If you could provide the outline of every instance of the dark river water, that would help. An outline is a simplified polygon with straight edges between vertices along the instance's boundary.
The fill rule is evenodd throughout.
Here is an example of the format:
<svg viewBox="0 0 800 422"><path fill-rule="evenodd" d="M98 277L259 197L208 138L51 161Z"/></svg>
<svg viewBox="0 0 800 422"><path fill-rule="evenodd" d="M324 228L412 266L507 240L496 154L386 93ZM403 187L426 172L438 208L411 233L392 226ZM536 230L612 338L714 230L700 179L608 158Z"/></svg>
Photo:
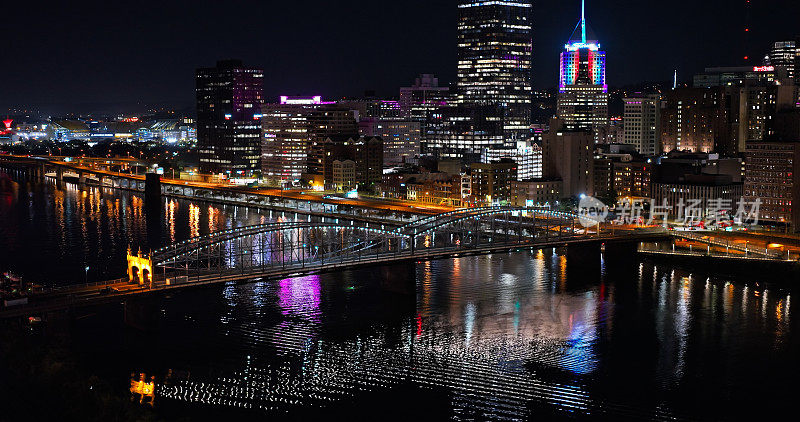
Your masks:
<svg viewBox="0 0 800 422"><path fill-rule="evenodd" d="M164 417L260 419L541 420L564 419L645 420L724 420L754 418L768 420L793 410L800 349L789 287L753 277L728 278L714 275L715 267L683 269L631 256L597 271L568 267L564 249L547 249L405 264L241 285L227 285L187 291L141 305L157 319L148 329L126 328L116 306L87 316L71 326L75 357L91 372ZM124 276L127 245L149 248L228 227L261 223L280 217L267 211L163 199L158 212L146 211L141 195L118 191L22 184L17 195L0 197L0 267L42 283L82 282L87 275L90 281Z"/></svg>

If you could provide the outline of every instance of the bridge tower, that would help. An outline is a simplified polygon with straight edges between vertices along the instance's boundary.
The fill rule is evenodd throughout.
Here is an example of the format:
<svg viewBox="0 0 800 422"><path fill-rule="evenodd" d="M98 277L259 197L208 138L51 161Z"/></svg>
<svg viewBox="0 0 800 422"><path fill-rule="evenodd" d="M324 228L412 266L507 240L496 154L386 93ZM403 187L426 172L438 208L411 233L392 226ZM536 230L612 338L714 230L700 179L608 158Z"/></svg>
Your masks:
<svg viewBox="0 0 800 422"><path fill-rule="evenodd" d="M152 283L152 277L153 273L152 266L152 260L150 255L142 253L141 249L138 250L137 254L133 255L130 246L127 252L127 271L130 283L136 283L140 285Z"/></svg>

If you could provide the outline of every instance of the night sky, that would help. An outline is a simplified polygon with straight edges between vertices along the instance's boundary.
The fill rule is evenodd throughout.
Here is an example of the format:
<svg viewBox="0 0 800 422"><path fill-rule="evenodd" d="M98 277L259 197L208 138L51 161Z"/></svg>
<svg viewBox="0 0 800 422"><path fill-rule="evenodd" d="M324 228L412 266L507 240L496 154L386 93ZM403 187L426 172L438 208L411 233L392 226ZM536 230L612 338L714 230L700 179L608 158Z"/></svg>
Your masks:
<svg viewBox="0 0 800 422"><path fill-rule="evenodd" d="M398 87L410 84L418 73L436 73L444 83L456 80L456 1L427 0L377 1L326 0L262 1L141 1L121 2L15 2L3 5L0 36L3 59L0 69L0 109L30 107L51 113L97 111L139 111L146 105L192 107L194 94L194 68L213 65L217 59L235 57L265 69L265 90L268 100L282 94L321 94L328 98L361 95L365 89L375 89L379 95L396 96ZM684 80L709 65L742 65L745 0L587 0L588 21L608 53L607 76L610 86L671 79L675 67ZM557 82L558 54L579 19L579 0L534 0L534 87L553 88ZM758 63L772 41L800 34L800 3L796 0L752 0L750 56Z"/></svg>

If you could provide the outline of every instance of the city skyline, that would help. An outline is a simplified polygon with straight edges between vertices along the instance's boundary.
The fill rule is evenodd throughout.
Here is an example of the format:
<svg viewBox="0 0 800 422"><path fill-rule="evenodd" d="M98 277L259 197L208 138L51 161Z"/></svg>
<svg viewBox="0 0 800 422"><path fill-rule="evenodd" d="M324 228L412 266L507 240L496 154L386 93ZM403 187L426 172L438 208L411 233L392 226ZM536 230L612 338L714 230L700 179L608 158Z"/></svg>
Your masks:
<svg viewBox="0 0 800 422"><path fill-rule="evenodd" d="M141 109L147 105L160 104L190 108L193 100L193 69L226 57L235 57L265 69L265 100L284 94L321 94L329 98L360 96L368 88L383 96L397 96L399 87L409 85L418 73L435 73L445 84L456 82L456 2L368 5L346 2L333 5L310 3L264 7L254 4L227 8L179 3L159 5L160 14L147 14L148 6L123 12L117 5L65 10L57 6L30 14L11 5L6 14L16 18L10 21L7 55L13 64L0 70L4 82L1 108L33 108L52 113L90 111L95 108ZM708 66L743 64L742 53L750 55L749 63L758 64L772 42L793 37L792 13L774 13L796 7L786 0L766 5L751 4L750 43L744 43L744 2L731 6L729 2L713 1L700 4L673 2L667 5L621 5L617 2L589 1L586 6L594 28L614 62L607 72L611 86L670 79L674 68L682 81ZM580 9L580 1L568 2L533 2L533 88L552 89L558 84L557 56ZM679 26L667 23L676 19L686 24ZM46 22L32 29L31 22ZM41 71L30 73L31 65ZM691 42L703 38L703 44Z"/></svg>

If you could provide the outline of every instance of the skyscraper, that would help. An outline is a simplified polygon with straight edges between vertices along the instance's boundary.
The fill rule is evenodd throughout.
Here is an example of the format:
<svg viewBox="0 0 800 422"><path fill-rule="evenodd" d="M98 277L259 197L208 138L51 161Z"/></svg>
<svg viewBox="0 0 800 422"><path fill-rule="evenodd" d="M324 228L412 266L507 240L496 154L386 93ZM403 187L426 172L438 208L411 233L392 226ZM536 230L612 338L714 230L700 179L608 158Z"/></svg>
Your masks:
<svg viewBox="0 0 800 422"><path fill-rule="evenodd" d="M526 140L530 131L531 97L532 27L532 2L528 0L499 1L461 0L458 6L458 72L457 101L463 105L486 105L499 107L496 118L502 120L503 136L509 147L514 147L516 140Z"/></svg>
<svg viewBox="0 0 800 422"><path fill-rule="evenodd" d="M263 92L263 70L245 67L240 60L218 61L216 67L196 69L197 128L198 148L201 173L226 173L231 177L248 177L261 170L261 125L260 121Z"/></svg>
<svg viewBox="0 0 800 422"><path fill-rule="evenodd" d="M557 115L563 121L567 130L580 130L591 129L595 135L595 142L599 141L599 129L608 124L608 88L606 82L605 65L606 55L604 51L600 50L600 44L586 23L585 12L585 2L582 2L582 14L580 20L561 55L560 68L559 94L557 104Z"/></svg>

